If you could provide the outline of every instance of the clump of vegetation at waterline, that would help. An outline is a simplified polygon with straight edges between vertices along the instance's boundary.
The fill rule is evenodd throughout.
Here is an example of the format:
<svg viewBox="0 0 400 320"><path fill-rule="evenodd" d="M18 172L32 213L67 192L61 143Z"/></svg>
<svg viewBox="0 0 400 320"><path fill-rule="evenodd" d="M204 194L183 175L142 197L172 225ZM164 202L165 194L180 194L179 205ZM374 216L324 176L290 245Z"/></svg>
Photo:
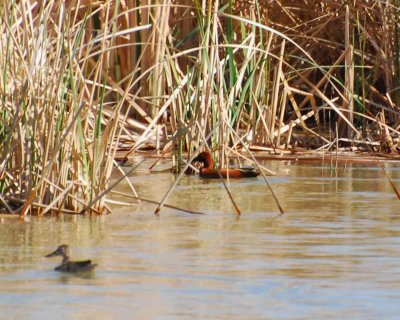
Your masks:
<svg viewBox="0 0 400 320"><path fill-rule="evenodd" d="M339 148L397 155L399 145L400 64L399 1L358 1L348 5L335 1L321 1L312 5L299 1L173 1L151 4L139 1L4 1L0 6L0 162L0 206L7 212L44 214L50 212L107 212L106 195L113 186L108 182L119 150L119 158L125 158L144 149L172 156L177 172L183 163L182 154L187 152L189 157L203 149L211 149L222 167L228 156L264 149L273 153L311 149L327 152Z"/></svg>

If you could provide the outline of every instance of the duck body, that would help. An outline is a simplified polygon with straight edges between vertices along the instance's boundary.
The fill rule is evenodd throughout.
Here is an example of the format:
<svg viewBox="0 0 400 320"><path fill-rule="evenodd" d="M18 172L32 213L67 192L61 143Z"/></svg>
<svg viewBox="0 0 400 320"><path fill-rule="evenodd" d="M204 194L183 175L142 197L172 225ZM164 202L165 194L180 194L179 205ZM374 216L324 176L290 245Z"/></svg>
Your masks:
<svg viewBox="0 0 400 320"><path fill-rule="evenodd" d="M54 268L55 271L72 273L89 271L94 270L94 268L98 265L92 263L90 259L85 261L71 261L67 263L62 264Z"/></svg>
<svg viewBox="0 0 400 320"><path fill-rule="evenodd" d="M92 271L98 265L92 263L91 260L79 261L70 261L69 258L69 247L66 245L61 245L53 252L45 256L47 257L62 256L63 258L62 263L54 269L56 271L74 273L79 272Z"/></svg>
<svg viewBox="0 0 400 320"><path fill-rule="evenodd" d="M221 177L225 178L229 177L230 178L244 178L257 177L261 172L252 168L237 168L233 169L233 168L214 169L214 162L210 153L208 152L201 152L197 157L193 159L193 162L199 162L203 164L203 166L200 170L199 175L204 178L217 179Z"/></svg>

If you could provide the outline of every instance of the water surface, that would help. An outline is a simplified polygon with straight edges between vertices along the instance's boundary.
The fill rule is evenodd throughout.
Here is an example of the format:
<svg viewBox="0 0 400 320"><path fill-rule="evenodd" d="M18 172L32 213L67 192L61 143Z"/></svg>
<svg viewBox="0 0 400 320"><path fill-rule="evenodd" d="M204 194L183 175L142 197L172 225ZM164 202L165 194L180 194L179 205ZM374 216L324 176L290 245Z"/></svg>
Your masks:
<svg viewBox="0 0 400 320"><path fill-rule="evenodd" d="M64 216L59 218L2 219L0 225L0 319L11 319L186 319L398 319L400 309L400 204L380 168L368 165L348 165L337 168L329 165L280 162L266 162L279 175L268 179L286 212L280 216L263 178L230 181L229 187L243 214L238 218L220 181L205 181L195 177L183 177L167 202L177 206L204 212L204 215L192 215L163 207L160 217L153 215L155 205L113 206L113 215L97 217ZM99 265L95 273L87 275L64 275L52 270L60 261L43 257L62 243L70 244L75 259L92 258ZM159 201L177 177L167 172L149 174L144 170L129 177L142 197ZM386 168L394 182L400 188L400 166L387 164ZM128 201L128 197L116 195L112 199ZM129 193L128 185L122 185L118 190Z"/></svg>

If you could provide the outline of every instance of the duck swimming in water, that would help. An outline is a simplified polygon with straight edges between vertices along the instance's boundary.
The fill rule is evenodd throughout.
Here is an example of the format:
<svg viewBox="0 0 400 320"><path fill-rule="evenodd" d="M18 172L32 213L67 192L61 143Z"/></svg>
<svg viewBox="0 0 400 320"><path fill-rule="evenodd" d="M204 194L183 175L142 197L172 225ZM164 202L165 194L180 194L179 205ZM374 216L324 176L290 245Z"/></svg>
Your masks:
<svg viewBox="0 0 400 320"><path fill-rule="evenodd" d="M246 168L224 169L214 169L214 162L211 154L207 151L201 152L198 156L194 158L192 162L199 162L203 164L203 166L199 172L200 177L207 178L211 178L213 179L220 178L220 173L223 178L227 178L229 175L229 178L242 178L257 177L261 172L252 168Z"/></svg>
<svg viewBox="0 0 400 320"><path fill-rule="evenodd" d="M91 260L79 261L70 261L69 258L69 249L68 245L61 245L53 252L45 256L47 257L62 256L63 258L62 263L54 269L55 271L75 273L76 272L90 271L94 269L97 265L98 264L93 264L92 265Z"/></svg>

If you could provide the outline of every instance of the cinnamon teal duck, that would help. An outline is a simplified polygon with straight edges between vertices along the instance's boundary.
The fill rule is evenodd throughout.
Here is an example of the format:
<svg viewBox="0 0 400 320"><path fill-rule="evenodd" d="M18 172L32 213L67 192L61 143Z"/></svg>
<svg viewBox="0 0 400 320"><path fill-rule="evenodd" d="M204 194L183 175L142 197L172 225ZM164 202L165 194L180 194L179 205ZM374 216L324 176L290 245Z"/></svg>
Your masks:
<svg viewBox="0 0 400 320"><path fill-rule="evenodd" d="M257 177L261 172L252 168L232 168L214 169L214 162L211 154L207 151L204 152L201 152L198 156L193 159L193 162L199 162L203 164L203 166L199 172L200 177L207 178L211 178L213 179L220 178L220 173L223 178L227 178L229 175L229 178L244 178Z"/></svg>
<svg viewBox="0 0 400 320"><path fill-rule="evenodd" d="M61 245L53 252L45 256L47 257L62 256L63 258L61 263L62 264L54 268L55 271L75 273L76 272L92 271L97 265L92 263L91 260L79 261L70 261L69 256L69 249L68 245Z"/></svg>

